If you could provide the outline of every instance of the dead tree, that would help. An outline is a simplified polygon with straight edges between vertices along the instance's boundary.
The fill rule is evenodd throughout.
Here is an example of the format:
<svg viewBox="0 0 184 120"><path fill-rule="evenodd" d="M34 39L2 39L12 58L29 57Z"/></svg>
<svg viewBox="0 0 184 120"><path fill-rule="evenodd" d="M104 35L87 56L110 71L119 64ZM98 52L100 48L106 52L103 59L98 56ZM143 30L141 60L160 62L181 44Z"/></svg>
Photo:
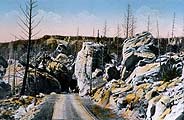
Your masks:
<svg viewBox="0 0 184 120"><path fill-rule="evenodd" d="M172 29L171 34L172 40L174 37L175 25L175 13L174 11L173 18Z"/></svg>
<svg viewBox="0 0 184 120"><path fill-rule="evenodd" d="M131 19L131 24L130 29L131 27L130 36L132 37L134 35L135 31L136 25L135 26L136 22L135 18L132 14Z"/></svg>
<svg viewBox="0 0 184 120"><path fill-rule="evenodd" d="M129 4L128 5L127 10L124 17L124 21L123 26L125 33L125 37L128 38L130 34L128 33L130 33L131 25L131 15L132 17L131 12L131 8Z"/></svg>
<svg viewBox="0 0 184 120"><path fill-rule="evenodd" d="M77 27L77 33L76 34L78 38L79 35L79 27Z"/></svg>
<svg viewBox="0 0 184 120"><path fill-rule="evenodd" d="M117 55L119 55L119 43L120 31L120 27L118 23L117 28L117 37L116 35L117 41Z"/></svg>
<svg viewBox="0 0 184 120"><path fill-rule="evenodd" d="M160 69L162 70L162 69L161 66L161 52L160 41L159 28L158 18L156 22L157 33L158 47L158 55L160 59L159 58L159 63ZM161 73L160 74L162 78L162 71L161 71Z"/></svg>
<svg viewBox="0 0 184 120"><path fill-rule="evenodd" d="M95 28L93 26L92 36L95 37Z"/></svg>
<svg viewBox="0 0 184 120"><path fill-rule="evenodd" d="M172 66L171 63L171 54L172 48L171 47L172 43L174 40L174 36L175 22L175 13L174 11L172 24L171 35L171 40L169 40L170 47L169 50L170 53L169 58L169 69L171 70L172 69L171 66Z"/></svg>
<svg viewBox="0 0 184 120"><path fill-rule="evenodd" d="M76 39L75 50L75 56L77 56L78 48L79 35L79 27L77 27L76 37L77 41Z"/></svg>
<svg viewBox="0 0 184 120"><path fill-rule="evenodd" d="M147 26L147 31L150 32L150 15L148 15ZM157 21L158 21L158 20L157 19Z"/></svg>
<svg viewBox="0 0 184 120"><path fill-rule="evenodd" d="M103 28L103 32L105 38L107 34L107 21L105 19L104 27Z"/></svg>
<svg viewBox="0 0 184 120"><path fill-rule="evenodd" d="M100 38L99 35L100 37L100 32L98 28L97 32L97 36L96 40L98 44L100 42Z"/></svg>
<svg viewBox="0 0 184 120"><path fill-rule="evenodd" d="M10 60L12 56L13 50L13 42L11 41L8 46L9 52L9 56L8 60L9 58L8 65L9 63L8 72L8 82L10 85L10 79L11 75L10 77L11 72L10 68L11 64L10 61L12 60Z"/></svg>
<svg viewBox="0 0 184 120"><path fill-rule="evenodd" d="M12 88L12 94L15 95L15 89L16 83L15 85L16 77L16 53L14 48L13 54L14 60L14 62L13 69L14 67L13 72L14 70L13 75Z"/></svg>
<svg viewBox="0 0 184 120"><path fill-rule="evenodd" d="M183 24L182 33L183 38L184 36L184 16L183 18Z"/></svg>
<svg viewBox="0 0 184 120"><path fill-rule="evenodd" d="M173 17L172 26L171 35L171 39L170 43L171 45L173 41L174 43L174 37L175 25L175 13L174 11ZM171 53L171 49L170 47L170 51Z"/></svg>
<svg viewBox="0 0 184 120"><path fill-rule="evenodd" d="M37 33L33 34L33 29L34 31L36 27L40 24L41 20L40 18L40 21L36 22L36 16L39 14L34 12L35 8L39 5L37 5L37 1L35 0L27 0L29 1L25 2L25 9L20 6L21 11L23 15L23 17L19 17L20 22L18 24L21 29L22 34L26 37L28 38L27 49L27 53L26 62L25 71L24 75L22 88L20 94L20 95L24 95L26 90L26 86L28 74L29 66L30 53L31 47L31 42L32 38L38 34L40 32L35 32ZM19 36L22 38L25 38L21 36Z"/></svg>

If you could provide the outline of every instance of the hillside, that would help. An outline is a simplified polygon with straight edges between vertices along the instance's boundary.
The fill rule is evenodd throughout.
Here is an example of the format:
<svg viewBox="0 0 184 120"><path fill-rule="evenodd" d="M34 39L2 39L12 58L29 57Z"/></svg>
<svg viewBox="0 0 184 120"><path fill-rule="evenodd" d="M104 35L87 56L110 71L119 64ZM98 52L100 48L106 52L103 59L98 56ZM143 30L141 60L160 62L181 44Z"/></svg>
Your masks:
<svg viewBox="0 0 184 120"><path fill-rule="evenodd" d="M164 120L183 120L183 96L184 92L183 85L183 80L184 72L183 66L184 62L183 59L184 55L182 46L183 42L181 38L175 38L172 43L166 46L167 42L167 39L161 39L161 48L158 43L158 39L154 38L150 32L142 32L130 38L125 39L109 38L104 37L100 38L82 37L45 36L37 40L32 40L32 45L28 76L26 83L25 96L17 96L19 95L22 84L26 62L26 51L25 47L26 41L16 41L12 43L16 51L15 52L16 60L12 55L12 59L8 61L8 54L3 54L9 51L8 47L9 47L8 43L1 44L1 53L3 57L0 58L0 86L1 98L9 97L10 98L1 101L1 105L0 118L15 118L19 119L26 116L33 115L30 117L34 118L36 106L43 108L42 104L47 104L47 99L51 96L56 99L52 94L57 94L72 93L63 99L74 98L73 92L82 97L90 97L93 101L96 107L92 105L89 109L96 114L98 110L108 110L111 114L112 111L119 117L127 119L144 120L144 119L153 120L163 119ZM64 100L63 105L70 104L71 109L67 109L70 111L76 102ZM57 104L61 104L62 98L58 101L56 101ZM7 107L12 109L6 112ZM175 41L181 39L179 43ZM53 107L53 103L49 103ZM161 50L159 53L159 47Z"/></svg>

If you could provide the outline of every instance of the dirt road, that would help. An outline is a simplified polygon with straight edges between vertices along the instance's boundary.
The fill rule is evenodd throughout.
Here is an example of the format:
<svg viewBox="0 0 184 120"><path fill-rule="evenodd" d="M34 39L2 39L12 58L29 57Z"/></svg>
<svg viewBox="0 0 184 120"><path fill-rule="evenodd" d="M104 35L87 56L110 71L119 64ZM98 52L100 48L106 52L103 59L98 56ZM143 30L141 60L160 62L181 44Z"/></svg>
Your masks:
<svg viewBox="0 0 184 120"><path fill-rule="evenodd" d="M60 94L59 97L56 102L54 106L53 117L52 115L52 120L96 120L96 118L90 113L85 109L80 100L80 97L78 95L72 94Z"/></svg>

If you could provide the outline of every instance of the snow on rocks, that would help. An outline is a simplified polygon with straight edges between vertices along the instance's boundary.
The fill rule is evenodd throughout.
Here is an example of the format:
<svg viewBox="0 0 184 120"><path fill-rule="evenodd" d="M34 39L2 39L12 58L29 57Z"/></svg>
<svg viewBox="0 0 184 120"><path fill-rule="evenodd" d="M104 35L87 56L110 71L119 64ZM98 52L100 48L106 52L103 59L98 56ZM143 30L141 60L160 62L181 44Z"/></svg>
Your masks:
<svg viewBox="0 0 184 120"><path fill-rule="evenodd" d="M119 110L119 114L126 118L128 116L130 116L126 119L130 119L133 117L137 117L140 119L154 120L163 119L168 120L169 116L176 115L172 117L170 117L174 119L182 115L183 109L184 90L182 86L183 82L181 78L177 78L172 80L168 82L159 81L151 83L144 83L137 85L132 85L122 81L123 80L114 80L110 81L105 85L97 90L92 96L92 99L99 105L106 108L112 108L118 110ZM175 108L176 110L177 108L178 112L176 112ZM131 114L132 115L127 115L127 114ZM125 113L127 113L126 115L125 117Z"/></svg>
<svg viewBox="0 0 184 120"><path fill-rule="evenodd" d="M136 66L139 63L141 66L147 64L147 63L151 63L156 57L156 52L158 48L157 47L155 44L153 36L148 32L144 32L132 38L128 39L125 40L123 44L123 48L122 52L123 58L122 62L123 68L124 69L122 73L122 78L126 78L128 73L128 76ZM143 61L140 63L141 59Z"/></svg>
<svg viewBox="0 0 184 120"><path fill-rule="evenodd" d="M154 40L153 36L149 32L144 32L130 39L125 40L123 46L123 54L122 67L120 67L122 72L121 79L115 80L114 79L108 82L103 86L98 89L92 94L92 98L97 104L107 108L112 108L118 110L118 114L126 119L153 120L184 120L184 108L183 110L184 102L184 87L183 89L184 82L182 72L182 63L182 55L180 56L174 53L167 53L158 57L158 49L157 45Z"/></svg>

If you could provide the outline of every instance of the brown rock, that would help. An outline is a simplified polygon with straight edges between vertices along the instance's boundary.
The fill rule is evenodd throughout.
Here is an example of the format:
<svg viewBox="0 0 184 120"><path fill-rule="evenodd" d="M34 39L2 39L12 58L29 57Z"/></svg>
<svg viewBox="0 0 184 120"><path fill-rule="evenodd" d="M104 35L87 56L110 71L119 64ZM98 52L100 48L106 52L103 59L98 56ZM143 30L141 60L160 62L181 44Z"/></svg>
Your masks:
<svg viewBox="0 0 184 120"><path fill-rule="evenodd" d="M163 120L167 114L168 115L171 111L171 109L169 108L165 110L159 118L159 120Z"/></svg>
<svg viewBox="0 0 184 120"><path fill-rule="evenodd" d="M166 89L169 83L170 82L165 82L165 83L157 88L157 91L162 92Z"/></svg>
<svg viewBox="0 0 184 120"><path fill-rule="evenodd" d="M139 98L139 96L138 96L134 93L130 93L132 94L128 94L125 99L126 100L128 104L133 103L134 103L138 102Z"/></svg>

